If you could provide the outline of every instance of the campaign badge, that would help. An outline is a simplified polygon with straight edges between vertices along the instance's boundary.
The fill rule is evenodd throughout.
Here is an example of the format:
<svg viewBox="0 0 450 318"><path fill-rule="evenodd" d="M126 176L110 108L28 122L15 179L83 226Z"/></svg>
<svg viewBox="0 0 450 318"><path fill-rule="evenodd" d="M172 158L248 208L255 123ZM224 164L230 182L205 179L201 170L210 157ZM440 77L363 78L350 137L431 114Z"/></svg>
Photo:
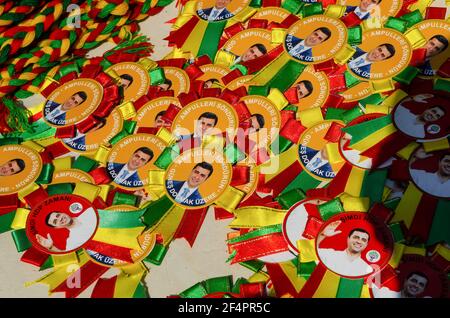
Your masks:
<svg viewBox="0 0 450 318"><path fill-rule="evenodd" d="M158 85L163 91L172 90L174 91L174 96L177 96L182 93L188 93L190 90L190 79L187 73L183 70L179 68L175 67L165 66L163 68L165 76L165 81Z"/></svg>
<svg viewBox="0 0 450 318"><path fill-rule="evenodd" d="M224 132L229 132L229 135L233 135L238 127L238 117L234 108L228 103L223 100L216 98L202 98L187 105L182 108L174 119L172 125L172 131L177 138L179 142L185 140L189 140L193 138L204 138L208 136L215 136L218 138L222 138Z"/></svg>
<svg viewBox="0 0 450 318"><path fill-rule="evenodd" d="M283 234L285 239L288 243L289 248L291 252L297 255L300 253L297 246L297 241L312 239L315 238L307 232L307 224L313 224L315 220L321 221L321 216L317 209L312 207L328 202L327 198L308 198L298 202L289 208L288 212L287 212L283 222Z"/></svg>
<svg viewBox="0 0 450 318"><path fill-rule="evenodd" d="M228 52L234 55L235 59L232 65L238 64L242 62L247 62L267 54L274 46L272 44L272 34L270 30L268 30L257 28L251 28L242 31L236 34L229 39L223 46L221 50Z"/></svg>
<svg viewBox="0 0 450 318"><path fill-rule="evenodd" d="M114 145L109 154L106 167L108 173L114 184L121 188L129 190L140 190L148 184L148 172L153 169L159 169L153 164L160 155L166 146L165 142L156 136L148 134L136 134L124 138Z"/></svg>
<svg viewBox="0 0 450 318"><path fill-rule="evenodd" d="M170 105L174 105L181 108L181 104L180 104L178 99L173 97L160 97L162 98L157 98L147 103L139 109L135 118L137 125L137 129L144 127L153 127L157 128L164 127L170 129L171 124L163 119L163 117Z"/></svg>
<svg viewBox="0 0 450 318"><path fill-rule="evenodd" d="M361 278L383 269L388 262L393 252L393 239L392 234L388 227L380 220L370 216L370 214L357 212L343 212L332 217L323 224L316 239L316 252L320 261L331 271L343 277L352 278Z"/></svg>
<svg viewBox="0 0 450 318"><path fill-rule="evenodd" d="M199 0L197 3L196 12L199 17L203 20L210 22L216 22L225 21L233 17L249 6L250 0L234 0L236 1L228 0Z"/></svg>
<svg viewBox="0 0 450 318"><path fill-rule="evenodd" d="M145 67L137 63L129 62L121 62L110 67L110 70L115 71L118 75L120 79L118 85L123 88L124 94L124 101L136 101L147 93L150 85L150 77L148 72Z"/></svg>
<svg viewBox="0 0 450 318"><path fill-rule="evenodd" d="M43 109L43 119L50 125L56 127L61 127L74 125L84 120L95 111L100 104L103 98L103 88L101 84L93 79L81 78L70 81L60 86L49 95Z"/></svg>
<svg viewBox="0 0 450 318"><path fill-rule="evenodd" d="M341 155L346 161L355 166L364 169L372 169L372 158L360 154L363 152L353 145L351 143L354 136L350 133L345 131L344 127L343 133L339 141L339 150ZM350 127L378 118L382 117L387 115L383 114L374 113L372 114L366 114L358 117L348 123L346 127Z"/></svg>
<svg viewBox="0 0 450 318"><path fill-rule="evenodd" d="M257 13L251 17L253 18L251 19L264 20L265 20L270 23L271 22L280 23L282 22L291 15L291 14L292 13L285 9L278 7L272 6L274 7L266 7L259 9Z"/></svg>
<svg viewBox="0 0 450 318"><path fill-rule="evenodd" d="M389 17L394 17L399 12L403 5L403 0L338 0L337 3L339 5L345 6L345 15L352 14L356 15L362 21L375 19L384 23Z"/></svg>
<svg viewBox="0 0 450 318"><path fill-rule="evenodd" d="M350 72L358 78L365 80L381 80L394 77L403 71L409 65L412 54L412 49L410 44L404 35L398 31L388 28L369 30L363 33L362 43L354 48L356 51L347 63L347 67Z"/></svg>
<svg viewBox="0 0 450 318"><path fill-rule="evenodd" d="M450 107L447 99L432 93L425 93L406 97L392 110L393 122L397 129L407 136L420 141L427 141L445 138L450 135Z"/></svg>
<svg viewBox="0 0 450 318"><path fill-rule="evenodd" d="M107 118L99 118L98 121L94 127L85 133L80 132L77 128L75 131L75 136L70 138L63 138L62 142L69 150L80 153L92 153L98 150L101 144L106 144L123 129L123 119L121 113L115 108Z"/></svg>
<svg viewBox="0 0 450 318"><path fill-rule="evenodd" d="M34 150L23 145L5 145L0 147L0 195L6 195L19 192L27 187L37 180L41 172L43 165L40 155Z"/></svg>
<svg viewBox="0 0 450 318"><path fill-rule="evenodd" d="M165 187L168 197L176 204L184 208L201 208L213 204L222 194L230 184L232 173L232 169L227 160L221 152L214 152L208 149L195 148L184 152L173 161L166 171L165 178Z"/></svg>
<svg viewBox="0 0 450 318"><path fill-rule="evenodd" d="M424 147L419 147L412 155L409 162L409 172L412 182L422 191L438 198L450 198L450 150L448 149L439 151L425 152Z"/></svg>
<svg viewBox="0 0 450 318"><path fill-rule="evenodd" d="M344 23L340 20L323 15L316 15L299 20L288 29L284 44L286 52L296 60L306 64L315 64L327 61L333 58L347 43L347 29Z"/></svg>
<svg viewBox="0 0 450 318"><path fill-rule="evenodd" d="M62 195L53 195L33 207L27 219L26 230L27 236L33 246L45 253L52 254L66 254L75 251L80 248L90 240L94 235L97 229L98 223L98 214L91 202L84 198L76 195L68 194Z"/></svg>
<svg viewBox="0 0 450 318"><path fill-rule="evenodd" d="M219 65L212 64L208 64L200 66L200 69L204 74L197 79L204 82L204 84L203 88L211 88L218 85L223 88L224 84L222 78L230 72L231 71L227 68Z"/></svg>
<svg viewBox="0 0 450 318"><path fill-rule="evenodd" d="M355 85L349 88L342 92L337 93L342 96L347 103L356 102L361 100L371 95L372 91L370 86L370 82L364 81L360 81Z"/></svg>
<svg viewBox="0 0 450 318"><path fill-rule="evenodd" d="M322 107L325 103L329 95L329 83L326 74L323 72L316 72L312 66L308 66L300 75L290 89L295 89L297 94L298 103L292 104L298 106L299 111L317 107Z"/></svg>
<svg viewBox="0 0 450 318"><path fill-rule="evenodd" d="M86 172L83 171L78 169L65 169L63 170L58 170L53 173L51 185L52 184L76 183L80 183L80 182L84 183L95 184L95 182L92 176Z"/></svg>
<svg viewBox="0 0 450 318"><path fill-rule="evenodd" d="M442 20L432 19L427 19L413 26L420 31L427 41L423 47L426 49L425 62L419 66L420 75L427 78L435 76L437 71L447 60L450 53L449 45L450 33L450 23Z"/></svg>
<svg viewBox="0 0 450 318"><path fill-rule="evenodd" d="M86 250L87 255L96 263L102 265L110 267L119 267L129 266L144 260L150 253L153 249L155 245L156 241L156 234L151 234L151 230L144 232L137 238L140 248L131 250L130 255L132 263L127 262L123 260L118 259L114 257L114 247L111 248L111 255L108 255L87 249ZM133 211L138 211L139 209L133 206L125 205L116 205L107 208L103 211L106 213L125 213Z"/></svg>
<svg viewBox="0 0 450 318"><path fill-rule="evenodd" d="M300 138L298 148L298 155L299 161L305 171L315 179L322 181L328 181L334 178L345 162L343 159L336 162L330 162L326 144L331 143L325 139L326 134L334 122L341 124L339 121L326 120L314 125L305 131Z"/></svg>

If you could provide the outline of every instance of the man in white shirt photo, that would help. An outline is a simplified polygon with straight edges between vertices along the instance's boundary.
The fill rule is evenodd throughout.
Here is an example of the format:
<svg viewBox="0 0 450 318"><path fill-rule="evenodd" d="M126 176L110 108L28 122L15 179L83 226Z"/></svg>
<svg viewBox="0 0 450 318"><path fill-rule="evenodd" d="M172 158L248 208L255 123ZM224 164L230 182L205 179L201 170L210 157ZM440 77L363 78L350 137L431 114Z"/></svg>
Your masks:
<svg viewBox="0 0 450 318"><path fill-rule="evenodd" d="M347 248L341 252L331 248L320 248L321 243L324 239L343 233L339 230L335 230L341 225L341 221L336 221L329 224L319 235L317 239L318 253L319 257L323 264L334 272L341 275L353 277L367 275L373 272L373 268L361 258L362 252L367 248L370 238L369 232L361 228L355 228L351 230L347 238Z"/></svg>
<svg viewBox="0 0 450 318"><path fill-rule="evenodd" d="M423 64L420 68L421 74L427 76L434 76L436 73L431 64L431 59L436 56L445 51L448 47L448 40L445 36L441 35L435 35L428 40L424 47L426 50L425 60Z"/></svg>
<svg viewBox="0 0 450 318"><path fill-rule="evenodd" d="M80 247L94 234L97 226L97 216L93 208L89 208L74 217L62 212L52 212L47 215L45 221L47 226L55 230L52 232L48 233L46 237L36 233L36 239L40 245L51 251L58 252L70 251ZM59 229L64 229L68 230L68 237L60 239L57 238Z"/></svg>
<svg viewBox="0 0 450 318"><path fill-rule="evenodd" d="M366 52L357 47L356 46L356 51L352 57L351 61L348 63L348 67L355 73L360 76L366 79L370 79L371 73L371 68L372 64L390 59L394 56L396 52L395 48L392 44L388 43L384 43L369 51L370 52Z"/></svg>
<svg viewBox="0 0 450 318"><path fill-rule="evenodd" d="M150 148L146 147L141 147L134 152L126 164L120 163L108 163L108 169L113 178L115 183L125 186L132 187L136 187L144 185L138 174L138 169L142 168L152 160L154 156L153 152Z"/></svg>
<svg viewBox="0 0 450 318"><path fill-rule="evenodd" d="M231 18L233 15L232 13L228 11L226 7L230 4L232 0L216 0L214 7L207 8L198 10L197 12L199 16L206 20L208 20L208 22L219 21Z"/></svg>
<svg viewBox="0 0 450 318"><path fill-rule="evenodd" d="M234 60L233 65L238 64L242 62L245 62L253 60L266 54L267 53L267 49L266 48L263 44L259 43L257 43L248 48L241 56L239 56Z"/></svg>
<svg viewBox="0 0 450 318"><path fill-rule="evenodd" d="M197 206L205 204L204 200L198 189L200 185L204 183L213 173L213 167L210 163L202 162L195 165L186 181L166 180L166 186L169 192L175 201L189 206ZM173 189L173 191L169 190Z"/></svg>
<svg viewBox="0 0 450 318"><path fill-rule="evenodd" d="M419 170L414 161L411 164L410 172L414 182L416 183L418 187L431 194L441 197L450 197L450 153L444 153L440 158L437 171L431 172L424 170L420 169ZM434 155L429 155L424 158L426 158Z"/></svg>
<svg viewBox="0 0 450 318"><path fill-rule="evenodd" d="M346 10L346 14L348 14L352 12L357 15L359 19L364 20L368 19L371 15L371 11L383 1L381 0L361 0L359 6L347 6Z"/></svg>
<svg viewBox="0 0 450 318"><path fill-rule="evenodd" d="M312 48L317 46L327 41L331 37L331 32L329 28L325 27L321 27L316 29L308 35L305 39L301 39L296 37L292 35L288 35L287 40L291 40L292 48L288 50L290 55L300 60L308 62L313 62L312 52Z"/></svg>
<svg viewBox="0 0 450 318"><path fill-rule="evenodd" d="M379 288L374 284L372 287L372 293L375 298L421 298L428 285L429 281L427 277L424 273L417 271L409 273L404 282L402 290L398 291L392 290L387 287L383 287Z"/></svg>
<svg viewBox="0 0 450 318"><path fill-rule="evenodd" d="M62 104L57 103L53 101L49 100L44 107L44 115L47 120L52 123L56 125L64 125L66 120L66 112L71 110L81 105L85 102L87 98L87 94L83 91L79 91L73 95Z"/></svg>
<svg viewBox="0 0 450 318"><path fill-rule="evenodd" d="M0 165L0 176L11 176L16 174L20 172L25 168L25 164L24 160L17 158L8 161L2 165Z"/></svg>

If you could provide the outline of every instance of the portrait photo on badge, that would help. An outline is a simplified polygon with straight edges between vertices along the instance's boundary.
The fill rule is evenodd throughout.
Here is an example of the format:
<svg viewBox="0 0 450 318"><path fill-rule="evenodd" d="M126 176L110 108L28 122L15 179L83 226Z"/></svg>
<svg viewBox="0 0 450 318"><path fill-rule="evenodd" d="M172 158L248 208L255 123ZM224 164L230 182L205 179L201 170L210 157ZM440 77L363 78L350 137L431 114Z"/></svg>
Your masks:
<svg viewBox="0 0 450 318"><path fill-rule="evenodd" d="M202 19L209 22L214 22L225 21L233 17L240 12L250 4L250 0L200 0L197 4L197 9L196 14Z"/></svg>
<svg viewBox="0 0 450 318"><path fill-rule="evenodd" d="M395 16L402 7L403 1L401 0L338 0L336 4L345 6L345 16L350 15L362 21L365 21L370 19L374 19L378 20L382 22L386 21L390 16Z"/></svg>

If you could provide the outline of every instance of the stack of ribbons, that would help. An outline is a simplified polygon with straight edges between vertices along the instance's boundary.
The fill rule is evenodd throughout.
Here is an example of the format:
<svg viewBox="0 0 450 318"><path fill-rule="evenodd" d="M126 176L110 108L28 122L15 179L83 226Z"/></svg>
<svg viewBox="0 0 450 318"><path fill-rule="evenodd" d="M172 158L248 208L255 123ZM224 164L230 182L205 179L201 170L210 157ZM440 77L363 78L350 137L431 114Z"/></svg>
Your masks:
<svg viewBox="0 0 450 318"><path fill-rule="evenodd" d="M150 264L161 267L172 242L183 238L193 247L208 212L230 224L226 239L230 264L240 264L253 273L248 277L210 277L169 298L246 298L253 297L314 298L401 298L448 297L450 258L450 140L450 26L447 8L432 1L286 0L178 1L179 13L166 40L172 51L159 61L149 58L154 49L139 32L139 23L173 1L66 1L0 1L0 94L2 98L0 128L0 233L10 232L23 262L49 272L33 283L48 284L50 293L63 292L68 297L77 297L93 284L92 298L149 298L144 281ZM118 45L101 57L86 58L87 52L109 39ZM27 109L20 100L39 93L46 102ZM105 274L114 268L117 275L105 279Z"/></svg>

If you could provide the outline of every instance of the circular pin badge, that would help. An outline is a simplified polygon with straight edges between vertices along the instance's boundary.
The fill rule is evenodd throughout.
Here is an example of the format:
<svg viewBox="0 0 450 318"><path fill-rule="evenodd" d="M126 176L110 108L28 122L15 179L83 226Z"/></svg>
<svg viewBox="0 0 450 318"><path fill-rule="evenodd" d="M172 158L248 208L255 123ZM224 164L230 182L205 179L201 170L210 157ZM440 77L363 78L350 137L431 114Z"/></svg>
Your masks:
<svg viewBox="0 0 450 318"><path fill-rule="evenodd" d="M98 215L96 210L88 200L80 196L69 194L63 195L54 195L47 198L32 209L27 219L26 232L29 239L33 246L46 253L51 254L65 254L79 249L93 237L97 229L98 223Z"/></svg>
<svg viewBox="0 0 450 318"><path fill-rule="evenodd" d="M137 263L145 259L150 253L153 249L156 243L156 235L149 233L152 231L146 231L137 237L140 248L132 250L130 252L132 263L121 260L114 257L114 249L111 250L111 255L107 255L90 250L86 250L87 255L95 262L101 265L112 267L119 267L129 266L133 264ZM110 213L125 213L132 211L138 211L139 209L133 206L125 205L118 205L109 207L104 211L110 211Z"/></svg>
<svg viewBox="0 0 450 318"><path fill-rule="evenodd" d="M43 163L39 154L34 150L28 147L21 145L5 145L0 147L0 195L6 195L16 193L30 185L38 178L41 172Z"/></svg>
<svg viewBox="0 0 450 318"><path fill-rule="evenodd" d="M260 148L269 147L275 139L278 136L281 124L281 116L276 106L267 98L263 96L258 96L252 95L241 98L241 101L245 103L251 115L252 116L248 119L249 127L245 129L244 135L249 137L249 153L256 148Z"/></svg>
<svg viewBox="0 0 450 318"><path fill-rule="evenodd" d="M166 78L165 82L158 85L163 91L172 90L174 91L174 95L177 96L182 93L188 93L190 89L190 79L187 73L183 70L179 68L175 67L163 67L164 73Z"/></svg>
<svg viewBox="0 0 450 318"><path fill-rule="evenodd" d="M339 0L337 2L338 6L339 5L345 6L345 15L351 14L354 15L361 20L375 19L384 22L390 17L397 16L395 15L399 12L403 5L403 0Z"/></svg>
<svg viewBox="0 0 450 318"><path fill-rule="evenodd" d="M394 109L392 113L393 117L394 125L404 134L419 141L427 141L445 138L450 135L450 105L447 99L432 93L426 93L407 97L400 102Z"/></svg>
<svg viewBox="0 0 450 318"><path fill-rule="evenodd" d="M109 154L107 161L106 169L114 184L122 188L130 190L137 190L145 187L148 183L148 172L153 169L159 169L153 164L160 155L166 146L165 142L153 135L145 134L136 134L124 138L114 145Z"/></svg>
<svg viewBox="0 0 450 318"><path fill-rule="evenodd" d="M361 154L362 151L359 149L357 143L355 145L353 136L351 132L346 132L344 127L344 131L339 141L339 150L342 156L346 161L355 166L364 169L371 169L372 167L373 158ZM358 117L348 123L346 127L352 127L387 115L384 114L374 113L372 114L366 114ZM386 165L381 165L380 168L386 167Z"/></svg>
<svg viewBox="0 0 450 318"><path fill-rule="evenodd" d="M234 0L236 1L228 0L199 0L197 3L196 12L199 17L204 20L210 22L216 22L225 21L233 17L249 6L250 0Z"/></svg>
<svg viewBox="0 0 450 318"><path fill-rule="evenodd" d="M414 184L421 190L433 196L446 199L450 198L450 150L448 149L439 151L427 152L420 146L412 155L409 162L409 173Z"/></svg>
<svg viewBox="0 0 450 318"><path fill-rule="evenodd" d="M393 251L393 241L392 234L386 224L381 221L370 216L370 214L357 212L340 213L332 217L323 224L316 239L316 252L320 261L331 271L343 277L356 278L362 278L379 271L388 263Z"/></svg>
<svg viewBox="0 0 450 318"><path fill-rule="evenodd" d="M306 64L314 64L327 61L333 58L347 43L347 29L344 23L340 20L323 15L317 15L302 19L294 24L288 29L285 41L285 49L292 58Z"/></svg>
<svg viewBox="0 0 450 318"><path fill-rule="evenodd" d="M232 106L223 100L216 98L202 98L187 105L180 110L174 119L172 125L172 131L179 141L188 140L195 138L200 138L208 136L213 136L222 137L224 132L229 132L230 135L234 134L238 126L238 117L236 112Z"/></svg>
<svg viewBox="0 0 450 318"><path fill-rule="evenodd" d="M297 94L298 102L294 104L299 107L299 111L317 107L323 106L327 99L329 95L329 83L326 74L323 72L316 72L312 66L308 66L300 75L290 89L295 89Z"/></svg>
<svg viewBox="0 0 450 318"><path fill-rule="evenodd" d="M235 59L232 65L238 64L242 62L247 62L255 59L264 55L274 47L272 44L272 35L271 31L263 29L255 28L247 29L240 32L231 37L223 46L221 50L228 52L234 55Z"/></svg>
<svg viewBox="0 0 450 318"><path fill-rule="evenodd" d="M436 72L447 59L450 53L449 43L450 35L450 23L443 20L432 19L430 20L425 20L413 26L420 31L427 41L423 48L426 48L426 54L425 61L419 68L421 76L428 77L436 76Z"/></svg>
<svg viewBox="0 0 450 318"><path fill-rule="evenodd" d="M181 106L178 99L173 97L163 97L152 100L139 109L135 118L137 125L137 129L143 127L153 127L157 128L164 127L170 129L171 124L163 120L164 115L170 105L174 105L181 108Z"/></svg>
<svg viewBox="0 0 450 318"><path fill-rule="evenodd" d="M165 175L165 188L169 198L178 205L184 208L201 208L213 204L222 194L230 184L232 168L221 152L214 152L207 149L196 148L191 150L183 152L180 156L176 158L168 168Z"/></svg>
<svg viewBox="0 0 450 318"><path fill-rule="evenodd" d="M370 86L370 83L366 81L360 81L360 82L344 91L345 92L339 92L339 96L340 94L344 99L346 103L355 102L365 98L371 95L372 93Z"/></svg>
<svg viewBox="0 0 450 318"><path fill-rule="evenodd" d="M103 98L103 86L98 82L91 79L81 78L83 79L76 79L62 85L50 94L44 106L43 112L44 120L50 125L56 127L68 126L76 124L85 119L95 111L100 104Z"/></svg>
<svg viewBox="0 0 450 318"><path fill-rule="evenodd" d="M325 139L325 137L333 122L340 123L339 121L333 121L327 120L314 125L305 131L301 136L299 141L298 150L299 161L305 171L314 178L321 181L328 181L335 177L337 173L344 164L344 159L334 163L330 163L326 145L330 142Z"/></svg>
<svg viewBox="0 0 450 318"><path fill-rule="evenodd" d="M307 224L314 224L315 220L321 220L321 216L316 207L316 206L327 202L328 200L324 198L307 198L293 205L288 211L283 222L283 234L289 246L290 251L298 255L300 253L297 246L297 241L304 239L305 240L314 238L309 233L307 229Z"/></svg>
<svg viewBox="0 0 450 318"><path fill-rule="evenodd" d="M398 31L391 29L376 29L363 32L362 43L355 47L355 52L347 64L347 68L357 77L364 80L381 80L394 77L405 69L409 65L412 54L412 49L410 44L403 34Z"/></svg>
<svg viewBox="0 0 450 318"><path fill-rule="evenodd" d="M222 81L222 77L223 77L229 73L230 71L229 69L222 66L211 64L208 64L200 66L200 69L204 74L197 79L203 81L204 81L204 88L208 88L217 87L217 85L224 86L224 84Z"/></svg>
<svg viewBox="0 0 450 318"><path fill-rule="evenodd" d="M77 130L74 137L61 139L63 143L69 150L81 153L91 153L97 151L101 144L106 144L123 129L123 119L121 113L117 110L113 110L109 116L105 119L100 117L97 124L87 132L83 133Z"/></svg>
<svg viewBox="0 0 450 318"><path fill-rule="evenodd" d="M253 77L253 75L246 75L237 78L228 83L226 86L229 90L235 90L241 87L245 87L248 91L248 89L250 82L250 81Z"/></svg>
<svg viewBox="0 0 450 318"><path fill-rule="evenodd" d="M59 170L54 172L52 179L52 184L75 183L83 182L84 183L94 184L95 183L93 177L89 174L88 173L78 169L66 169L62 170Z"/></svg>
<svg viewBox="0 0 450 318"><path fill-rule="evenodd" d="M445 272L429 259L420 255L408 254L403 256L401 264L396 270L398 278L388 283L387 286L379 287L373 284L370 290L374 298L448 298L449 285L447 276Z"/></svg>
<svg viewBox="0 0 450 318"><path fill-rule="evenodd" d="M269 22L273 22L280 23L290 16L291 14L288 10L278 7L264 7L259 10L256 14L251 17L254 19L265 20Z"/></svg>
<svg viewBox="0 0 450 318"><path fill-rule="evenodd" d="M136 101L147 93L150 85L150 77L148 72L143 66L138 63L128 62L121 62L110 67L110 69L114 71L119 75L120 79L119 86L123 88L124 92L124 101Z"/></svg>

